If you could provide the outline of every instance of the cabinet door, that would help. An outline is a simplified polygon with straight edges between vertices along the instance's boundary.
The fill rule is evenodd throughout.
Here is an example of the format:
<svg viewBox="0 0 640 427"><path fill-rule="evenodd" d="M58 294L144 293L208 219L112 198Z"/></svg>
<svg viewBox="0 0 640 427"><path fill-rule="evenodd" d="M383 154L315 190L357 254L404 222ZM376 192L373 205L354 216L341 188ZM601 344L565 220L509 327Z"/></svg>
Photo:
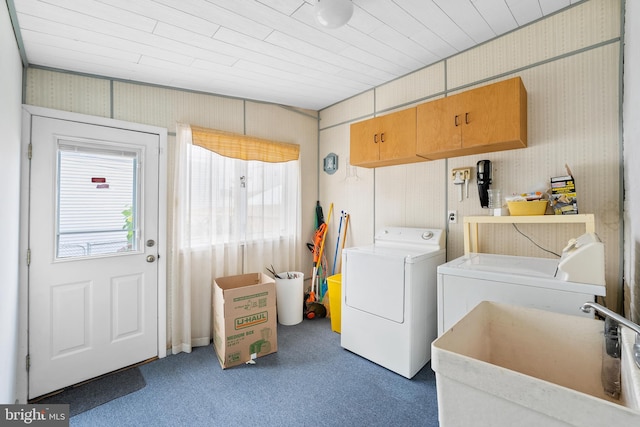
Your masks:
<svg viewBox="0 0 640 427"><path fill-rule="evenodd" d="M417 154L428 159L439 159L453 156L462 148L462 135L461 130L464 117L460 117L461 109L457 101L460 95L455 95L450 97L428 102L417 106Z"/></svg>
<svg viewBox="0 0 640 427"><path fill-rule="evenodd" d="M507 80L464 92L459 94L422 104L417 107L417 152L419 156L429 159L436 159L484 153L517 148L527 147L527 94L520 77Z"/></svg>
<svg viewBox="0 0 640 427"><path fill-rule="evenodd" d="M379 120L375 118L355 123L350 126L350 164L357 166L369 166L379 160L379 137L378 132Z"/></svg>
<svg viewBox="0 0 640 427"><path fill-rule="evenodd" d="M495 151L505 149L526 147L527 134L526 119L526 94L520 78L515 78L475 89L461 94L464 107L462 132L463 148L473 149L478 148L477 153L486 152L482 147L488 148L488 151Z"/></svg>
<svg viewBox="0 0 640 427"><path fill-rule="evenodd" d="M380 161L390 163L400 160L413 161L417 158L416 153L416 108L410 108L398 112L379 117L381 131L379 137Z"/></svg>

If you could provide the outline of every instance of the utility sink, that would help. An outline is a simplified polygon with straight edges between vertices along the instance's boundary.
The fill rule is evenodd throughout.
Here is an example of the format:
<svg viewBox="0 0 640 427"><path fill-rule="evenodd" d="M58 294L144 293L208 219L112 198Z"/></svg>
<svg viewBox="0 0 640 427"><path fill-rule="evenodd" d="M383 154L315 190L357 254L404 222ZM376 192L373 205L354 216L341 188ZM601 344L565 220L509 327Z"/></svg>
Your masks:
<svg viewBox="0 0 640 427"><path fill-rule="evenodd" d="M485 301L481 303L433 343L431 365L436 374L440 426L602 426L640 426L640 370L631 358L635 333L622 326L621 391L619 400L610 397L603 390L601 379L604 339L604 321Z"/></svg>

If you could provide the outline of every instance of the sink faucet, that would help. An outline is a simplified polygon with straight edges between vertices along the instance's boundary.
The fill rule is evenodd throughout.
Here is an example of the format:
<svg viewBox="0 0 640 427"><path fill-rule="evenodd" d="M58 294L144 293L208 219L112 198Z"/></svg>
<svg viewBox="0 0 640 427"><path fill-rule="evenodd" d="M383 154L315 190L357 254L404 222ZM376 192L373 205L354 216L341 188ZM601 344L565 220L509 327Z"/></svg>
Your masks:
<svg viewBox="0 0 640 427"><path fill-rule="evenodd" d="M633 350L635 363L640 370L640 326L634 323L620 315L606 308L599 304L591 302L586 302L581 306L581 310L586 313L590 313L592 309L598 312L602 315L610 318L636 332L635 342Z"/></svg>

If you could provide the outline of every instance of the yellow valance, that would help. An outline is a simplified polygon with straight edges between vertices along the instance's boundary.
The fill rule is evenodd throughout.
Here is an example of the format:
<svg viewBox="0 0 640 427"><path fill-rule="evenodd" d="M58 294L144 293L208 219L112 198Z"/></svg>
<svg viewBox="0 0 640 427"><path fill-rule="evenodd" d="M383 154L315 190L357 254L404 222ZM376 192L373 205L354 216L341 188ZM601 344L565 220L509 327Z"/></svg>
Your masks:
<svg viewBox="0 0 640 427"><path fill-rule="evenodd" d="M264 139L194 126L191 126L192 138L192 143L227 157L245 160L255 160L274 163L295 160L299 159L299 145L290 143L276 142Z"/></svg>

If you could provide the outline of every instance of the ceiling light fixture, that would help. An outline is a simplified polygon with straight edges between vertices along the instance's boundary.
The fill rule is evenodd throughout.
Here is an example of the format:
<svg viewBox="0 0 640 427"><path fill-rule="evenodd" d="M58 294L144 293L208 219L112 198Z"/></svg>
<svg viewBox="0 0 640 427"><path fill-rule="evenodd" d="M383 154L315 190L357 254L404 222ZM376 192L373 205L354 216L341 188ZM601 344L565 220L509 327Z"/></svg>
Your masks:
<svg viewBox="0 0 640 427"><path fill-rule="evenodd" d="M350 19L353 13L354 8L351 0L318 0L315 6L315 17L319 24L327 28L337 28L346 24Z"/></svg>

